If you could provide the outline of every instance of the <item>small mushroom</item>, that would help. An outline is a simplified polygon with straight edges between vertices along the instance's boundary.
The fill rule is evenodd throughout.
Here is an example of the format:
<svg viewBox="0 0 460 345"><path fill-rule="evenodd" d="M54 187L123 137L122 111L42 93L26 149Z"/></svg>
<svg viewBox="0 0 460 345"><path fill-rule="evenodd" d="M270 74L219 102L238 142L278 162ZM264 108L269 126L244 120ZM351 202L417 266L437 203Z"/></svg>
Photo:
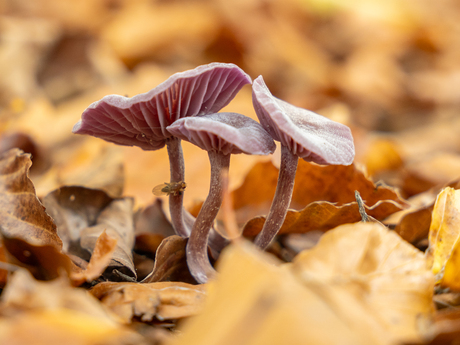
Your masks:
<svg viewBox="0 0 460 345"><path fill-rule="evenodd" d="M228 169L230 161L230 154L236 154L240 153L260 155L267 155L273 153L276 147L272 138L257 122L243 115L234 113L218 113L207 115L180 119L166 129L179 138L188 141L207 151L209 156L211 168L211 177L209 194L204 202L195 222L186 248L187 264L192 274L198 282L204 283L215 275L215 271L209 261L207 247L209 232L216 217L222 202L223 193L222 174L223 169Z"/></svg>
<svg viewBox="0 0 460 345"><path fill-rule="evenodd" d="M170 164L170 183L178 183L184 181L184 162L180 140L173 135L165 128L181 118L217 112L231 101L244 84L252 83L250 77L235 65L223 63L212 63L187 71L174 74L164 82L148 92L129 98L118 95L109 95L92 104L83 112L81 120L74 126L73 132L79 134L88 134L119 145L137 146L145 150L157 150L167 145ZM171 220L176 233L183 237L187 237L190 231L183 219L183 193L169 194Z"/></svg>
<svg viewBox="0 0 460 345"><path fill-rule="evenodd" d="M273 138L281 143L281 159L278 182L274 198L268 215L262 230L255 239L255 244L263 249L267 248L282 226L291 200L297 166L299 157L307 161L327 165L350 165L354 158L354 145L350 129L346 126L310 111L292 105L273 96L260 75L253 83L253 104L257 115L262 126Z"/></svg>

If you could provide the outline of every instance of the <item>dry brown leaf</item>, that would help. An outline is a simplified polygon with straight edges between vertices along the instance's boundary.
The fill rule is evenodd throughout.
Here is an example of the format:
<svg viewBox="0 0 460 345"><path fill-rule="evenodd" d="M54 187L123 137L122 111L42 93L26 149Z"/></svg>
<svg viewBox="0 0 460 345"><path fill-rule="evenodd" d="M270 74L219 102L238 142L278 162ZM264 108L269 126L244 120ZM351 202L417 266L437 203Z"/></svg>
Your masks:
<svg viewBox="0 0 460 345"><path fill-rule="evenodd" d="M392 338L404 342L420 342L426 335L423 329L418 329L417 324L428 322L434 310L432 299L435 280L429 269L424 255L393 232L376 223L359 223L351 225L344 225L330 231L322 236L317 246L301 253L294 259L291 267L293 271L307 287L320 281L333 286L339 287L355 297L357 302L368 310L368 317L376 319L384 327Z"/></svg>
<svg viewBox="0 0 460 345"><path fill-rule="evenodd" d="M120 339L135 341L142 341L140 336L122 327L114 317L107 313L97 300L90 296L86 291L70 287L69 282L64 279L60 279L48 282L39 282L34 280L26 270L19 270L14 273L2 295L0 306L3 315L10 318L0 317L0 343L5 344L50 344L55 343L95 345L103 343L111 344Z"/></svg>
<svg viewBox="0 0 460 345"><path fill-rule="evenodd" d="M114 266L128 269L133 276L136 277L136 272L133 261L132 250L134 246L134 240L133 199L126 197L127 198L116 199L111 202L108 206L104 208L98 216L96 225L85 228L81 233L80 243L81 247L93 253L98 237L105 231L109 235L117 240L117 244L112 256L110 266Z"/></svg>
<svg viewBox="0 0 460 345"><path fill-rule="evenodd" d="M432 205L414 211L406 214L402 218L395 228L395 232L397 233L404 239L410 243L414 244L428 236L432 216L433 206Z"/></svg>
<svg viewBox="0 0 460 345"><path fill-rule="evenodd" d="M142 282L147 283L165 281L181 281L189 283L197 283L188 270L186 259L186 247L187 239L174 235L166 238L162 241L156 252L154 267L152 271Z"/></svg>
<svg viewBox="0 0 460 345"><path fill-rule="evenodd" d="M384 207L385 211L379 214L376 210L375 215L370 213L374 218L382 219L390 214L399 210L407 205L398 195L395 191L390 188L381 185L377 186L353 165L349 166L321 166L299 160L292 199L290 207L299 210L316 201L327 201L337 206L341 206L355 201L355 190L359 191L363 200L369 207L382 210L381 206L374 206L380 201L385 201L384 204L388 205L395 204L389 207ZM243 184L233 192L234 208L238 218L238 222L242 223L255 216L267 213L275 192L278 176L278 169L270 162L256 164L247 175Z"/></svg>
<svg viewBox="0 0 460 345"><path fill-rule="evenodd" d="M180 282L160 282L143 284L135 283L117 283L107 282L96 285L90 292L97 298L100 299L103 304L116 314L126 323L131 323L132 319L136 317L140 318L144 322L150 322L155 318L160 321L167 320L173 320L194 315L201 311L206 295L206 285L193 285Z"/></svg>
<svg viewBox="0 0 460 345"><path fill-rule="evenodd" d="M354 223L361 220L357 202L337 206L329 202L312 202L301 211L289 210L284 222L278 234L295 233L303 233L316 230L325 231L329 230L343 224ZM378 202L371 207L366 207L366 214L377 219L382 219L395 212L401 210L401 206L393 201L384 200ZM255 236L261 231L266 217L255 217L247 222L244 226L243 233L246 236Z"/></svg>
<svg viewBox="0 0 460 345"><path fill-rule="evenodd" d="M174 230L171 224L167 218L162 208L163 202L160 198L156 198L154 202L141 210L137 211L135 215L135 231L136 235L145 234L157 234L163 237L167 237L175 234Z"/></svg>
<svg viewBox="0 0 460 345"><path fill-rule="evenodd" d="M79 241L81 232L85 228L96 224L97 218L104 208L108 206L114 199L107 195L104 191L75 186L65 186L51 192L44 197L43 202L46 207L48 212L53 218L57 226L59 236L63 242L63 249L67 252L73 252L70 247L74 247L75 243Z"/></svg>
<svg viewBox="0 0 460 345"><path fill-rule="evenodd" d="M87 260L89 259L88 251L92 254L98 238L105 230L112 237L118 240L116 249L113 255L111 266L126 267L135 276L135 271L131 252L134 245L133 198L113 198L103 191L76 186L66 186L52 192L45 197L44 202L57 224L59 233L64 241L64 248L67 253L75 255Z"/></svg>
<svg viewBox="0 0 460 345"><path fill-rule="evenodd" d="M90 282L101 275L104 271L106 267L110 264L113 254L116 249L117 239L109 237L105 231L99 236L96 242L91 258L86 268L80 272L73 272L70 276L73 285L77 286L85 282Z"/></svg>
<svg viewBox="0 0 460 345"><path fill-rule="evenodd" d="M271 256L258 251L249 242L241 245L231 245L222 253L218 268L219 276L210 286L208 300L202 312L185 324L180 335L170 344L177 345L240 344L249 343L253 345L298 344L393 344L387 333L350 294L319 280L312 282L309 286L303 285L287 267L278 267L279 263Z"/></svg>
<svg viewBox="0 0 460 345"><path fill-rule="evenodd" d="M26 268L36 279L45 280L55 279L65 273L69 274L80 271L71 261L68 257L55 247L50 245L42 245L44 246L34 245L29 243L20 238L9 237L5 235L1 236L3 244L6 254L7 262L14 265Z"/></svg>
<svg viewBox="0 0 460 345"><path fill-rule="evenodd" d="M59 251L62 246L62 242L56 232L56 226L35 194L34 186L32 182L28 177L28 172L31 165L30 154L24 154L20 149L13 149L0 155L0 213L1 233L6 236L21 239L33 245L48 245L53 246Z"/></svg>

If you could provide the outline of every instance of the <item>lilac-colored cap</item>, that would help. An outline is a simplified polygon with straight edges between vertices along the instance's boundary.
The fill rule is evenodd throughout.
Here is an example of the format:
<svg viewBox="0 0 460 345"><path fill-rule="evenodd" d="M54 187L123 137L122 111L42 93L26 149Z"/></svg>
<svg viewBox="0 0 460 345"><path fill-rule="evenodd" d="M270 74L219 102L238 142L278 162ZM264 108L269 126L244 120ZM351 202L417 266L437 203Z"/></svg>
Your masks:
<svg viewBox="0 0 460 345"><path fill-rule="evenodd" d="M215 113L228 104L245 84L251 84L251 78L236 65L223 63L212 63L207 65L203 65L191 70L174 74L164 82L148 92L130 98L117 95L109 95L96 102L92 103L82 114L82 119L73 127L73 133L91 135L119 145L138 146L145 150L156 150L162 148L165 144L165 139L172 136L165 128L181 118L205 114Z"/></svg>
<svg viewBox="0 0 460 345"><path fill-rule="evenodd" d="M352 134L349 128L345 125L333 121L316 113L294 106L273 96L270 92L263 80L262 75L253 81L253 104L257 115L262 126L275 140L280 141L282 145L288 147L291 152L304 160L326 165L330 164L345 165L350 165L353 161L355 153Z"/></svg>
<svg viewBox="0 0 460 345"><path fill-rule="evenodd" d="M218 151L224 154L236 154L241 153L259 155L267 155L273 153L277 147L270 135L264 130L260 124L252 119L241 114L224 112L200 116L184 118L177 121L167 128L173 135L192 143L207 151Z"/></svg>

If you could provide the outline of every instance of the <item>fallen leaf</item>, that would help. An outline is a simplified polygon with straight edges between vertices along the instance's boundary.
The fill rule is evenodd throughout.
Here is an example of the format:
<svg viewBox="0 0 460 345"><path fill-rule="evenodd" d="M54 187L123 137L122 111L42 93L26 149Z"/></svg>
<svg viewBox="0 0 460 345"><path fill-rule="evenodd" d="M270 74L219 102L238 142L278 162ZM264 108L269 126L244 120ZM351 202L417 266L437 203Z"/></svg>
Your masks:
<svg viewBox="0 0 460 345"><path fill-rule="evenodd" d="M100 299L102 303L122 319L126 323L131 323L132 319L136 317L141 319L142 322L150 322L155 318L161 321L182 318L197 314L201 309L206 296L206 289L205 285L193 285L180 282L160 282L143 284L135 283L121 283L105 282L97 285L90 291L96 298Z"/></svg>
<svg viewBox="0 0 460 345"><path fill-rule="evenodd" d="M153 203L140 210L136 212L135 217L135 231L136 235L145 234L149 233L161 235L163 237L167 237L175 234L174 230L171 224L167 218L163 210L163 201L157 197Z"/></svg>
<svg viewBox="0 0 460 345"><path fill-rule="evenodd" d="M434 204L438 192L434 190L430 190L411 197L406 200L410 207L392 214L384 220L384 224L392 228L404 239L410 243L415 244L422 240L427 239L431 221L431 217Z"/></svg>
<svg viewBox="0 0 460 345"><path fill-rule="evenodd" d="M174 345L240 344L247 343L256 345L295 344L392 344L393 342L384 328L347 292L339 292L338 288L320 280L312 281L310 285L302 284L288 267L280 267L278 262L271 256L258 251L248 242L240 245L231 245L222 252L218 267L219 275L215 281L210 283L207 301L202 312L187 322L183 327L179 336L170 343Z"/></svg>
<svg viewBox="0 0 460 345"><path fill-rule="evenodd" d="M72 271L79 271L77 267L73 265L71 261L68 257L55 247L50 245L34 245L20 238L9 237L0 231L1 237L6 254L7 262L14 265L25 268L32 273L35 278L41 280L50 280L55 279L65 273L70 275Z"/></svg>
<svg viewBox="0 0 460 345"><path fill-rule="evenodd" d="M432 215L433 207L432 205L414 211L406 214L397 225L394 230L395 232L399 234L402 238L410 243L415 244L419 241L428 236Z"/></svg>
<svg viewBox="0 0 460 345"><path fill-rule="evenodd" d="M2 294L0 305L3 317L0 317L0 341L4 344L48 344L55 343L95 345L103 343L111 344L116 339L136 341L143 340L140 336L122 327L115 317L111 315L101 306L99 302L84 290L70 287L69 282L63 278L47 282L39 282L33 279L26 270L18 270L13 275ZM10 318L5 318L6 314Z"/></svg>
<svg viewBox="0 0 460 345"><path fill-rule="evenodd" d="M303 233L316 230L325 231L332 229L340 225L350 223L354 223L361 220L357 202L337 206L329 202L321 201L311 203L301 211L288 210L285 220L278 234L297 233ZM398 211L402 208L399 204L391 200L386 200L378 202L371 207L366 207L366 213L371 216L377 219L382 219L391 214ZM244 225L243 234L246 236L255 236L261 231L266 218L265 217L256 217L250 220Z"/></svg>
<svg viewBox="0 0 460 345"><path fill-rule="evenodd" d="M400 198L394 190L383 185L377 186L353 165L349 166L322 166L300 160L299 161L290 208L299 210L316 201L327 201L339 207L355 201L355 190L359 191L365 204L372 208L380 201L387 205L394 204L394 206L386 207L386 211L375 215L370 213L374 218L381 219L407 206L406 202ZM270 162L263 162L255 165L247 175L242 185L233 192L234 208L240 224L255 216L267 213L272 201L276 188L278 176L278 169Z"/></svg>
<svg viewBox="0 0 460 345"><path fill-rule="evenodd" d="M86 268L80 272L76 272L70 275L73 285L77 286L85 282L90 282L101 275L109 264L112 258L113 254L116 249L117 239L109 237L105 231L98 237L91 258Z"/></svg>
<svg viewBox="0 0 460 345"><path fill-rule="evenodd" d="M427 257L431 264L433 273L439 274L442 279L443 270L458 242L460 225L460 218L456 217L460 209L460 191L447 187L439 193L434 206L429 232L429 247L427 251Z"/></svg>
<svg viewBox="0 0 460 345"><path fill-rule="evenodd" d="M112 256L110 266L120 267L129 269L131 274L136 278L136 272L133 261L132 252L134 245L133 198L123 198L112 201L107 207L102 210L97 219L97 224L86 228L82 231L80 241L81 247L93 253L96 245L97 240L104 231L109 235L117 240L117 244Z"/></svg>
<svg viewBox="0 0 460 345"><path fill-rule="evenodd" d="M165 281L181 281L189 283L197 283L188 270L186 259L186 249L187 239L175 235L167 237L163 240L158 248L156 253L154 267L152 271L141 283L147 283Z"/></svg>
<svg viewBox="0 0 460 345"><path fill-rule="evenodd" d="M377 320L387 331L391 337L402 342L418 342L423 340L425 335L423 329L418 329L417 324L423 321L428 322L434 311L433 300L434 277L427 266L426 260L423 254L393 232L376 223L359 223L351 225L343 225L324 234L316 247L301 253L294 259L291 268L296 275L308 286L317 281L342 288L355 297L357 302L368 310L368 316Z"/></svg>
<svg viewBox="0 0 460 345"><path fill-rule="evenodd" d="M20 238L33 245L50 245L60 250L62 246L62 243L56 232L56 226L35 194L35 190L32 182L28 177L28 173L31 165L30 154L24 154L20 149L13 149L0 155L0 175L1 179L0 188L0 214L1 232L5 235L11 237Z"/></svg>
<svg viewBox="0 0 460 345"><path fill-rule="evenodd" d="M79 242L81 231L87 227L96 224L97 218L104 208L108 206L114 199L101 190L96 190L78 186L65 186L51 192L43 198L43 202L56 224L58 233L63 242L63 251L73 253L72 248L75 247L75 243Z"/></svg>
<svg viewBox="0 0 460 345"><path fill-rule="evenodd" d="M89 253L93 253L98 237L105 231L112 237L118 240L117 245L110 266L125 267L135 276L135 270L131 253L134 242L133 198L112 198L106 192L77 186L64 186L50 193L44 198L44 202L57 224L59 234L63 239L65 252L89 261Z"/></svg>

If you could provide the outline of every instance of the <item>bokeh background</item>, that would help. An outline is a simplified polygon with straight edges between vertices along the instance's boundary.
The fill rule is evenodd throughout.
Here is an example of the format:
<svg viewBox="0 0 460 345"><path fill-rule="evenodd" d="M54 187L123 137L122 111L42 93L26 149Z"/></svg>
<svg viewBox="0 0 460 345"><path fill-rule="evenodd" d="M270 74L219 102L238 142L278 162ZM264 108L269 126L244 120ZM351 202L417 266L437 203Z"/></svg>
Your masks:
<svg viewBox="0 0 460 345"><path fill-rule="evenodd" d="M298 106L312 110L350 126L354 134L357 153L356 163L368 169L369 174L405 187L408 196L430 186L429 178L452 178L460 169L460 119L458 115L460 99L460 2L452 0L173 0L0 0L0 151L17 145L33 155L34 165L30 174L40 196L64 184L103 188L114 196L132 195L140 206L153 200L152 187L170 179L166 150L145 152L137 148L121 148L98 139L71 135L71 129L87 106L107 94L133 95L150 90L174 73L214 61L235 63L254 78L261 74L274 95ZM209 169L206 152L184 143L187 185L186 204L207 196ZM233 156L231 166L231 186L238 186L254 161L267 158ZM226 110L241 113L254 118L250 86L245 86ZM408 182L390 172L403 164L413 175L422 171L426 174Z"/></svg>

